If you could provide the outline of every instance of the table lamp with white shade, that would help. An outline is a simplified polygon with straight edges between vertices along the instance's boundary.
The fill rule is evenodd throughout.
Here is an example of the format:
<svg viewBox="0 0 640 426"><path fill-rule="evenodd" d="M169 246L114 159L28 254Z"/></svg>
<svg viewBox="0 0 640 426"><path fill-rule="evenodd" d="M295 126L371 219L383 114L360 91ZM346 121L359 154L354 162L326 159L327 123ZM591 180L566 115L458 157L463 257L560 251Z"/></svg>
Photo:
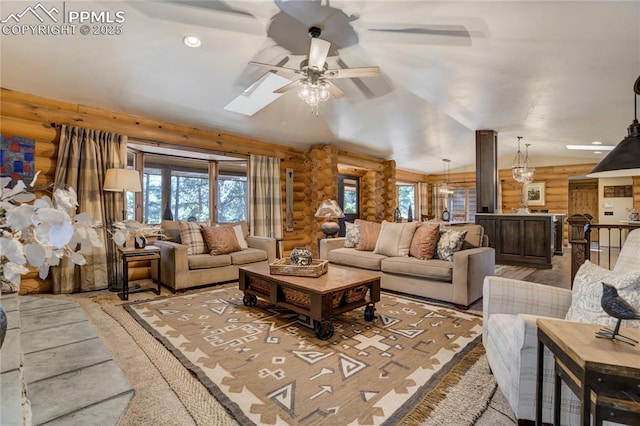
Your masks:
<svg viewBox="0 0 640 426"><path fill-rule="evenodd" d="M321 230L325 235L326 238L334 237L338 233L340 228L338 223L333 221L333 218L344 218L345 216L341 208L335 200L324 200L316 212L314 217L326 217L328 220L321 225Z"/></svg>

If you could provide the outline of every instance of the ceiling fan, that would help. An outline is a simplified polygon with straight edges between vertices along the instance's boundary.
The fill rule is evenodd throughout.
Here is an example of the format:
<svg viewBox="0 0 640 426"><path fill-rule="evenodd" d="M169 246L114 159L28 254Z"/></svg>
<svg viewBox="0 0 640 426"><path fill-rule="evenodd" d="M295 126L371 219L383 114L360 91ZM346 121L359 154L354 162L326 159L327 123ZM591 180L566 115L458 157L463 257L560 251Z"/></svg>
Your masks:
<svg viewBox="0 0 640 426"><path fill-rule="evenodd" d="M328 100L332 96L337 99L346 96L344 92L330 80L332 79L351 78L377 77L381 74L378 66L351 68L329 69L326 61L332 43L319 38L321 34L321 28L312 26L308 31L311 41L308 57L300 63L300 69L291 68L252 61L248 64L268 68L272 71L301 76L302 77L276 89L273 93L281 94L293 89L298 88L298 95L311 106L316 106L319 102Z"/></svg>

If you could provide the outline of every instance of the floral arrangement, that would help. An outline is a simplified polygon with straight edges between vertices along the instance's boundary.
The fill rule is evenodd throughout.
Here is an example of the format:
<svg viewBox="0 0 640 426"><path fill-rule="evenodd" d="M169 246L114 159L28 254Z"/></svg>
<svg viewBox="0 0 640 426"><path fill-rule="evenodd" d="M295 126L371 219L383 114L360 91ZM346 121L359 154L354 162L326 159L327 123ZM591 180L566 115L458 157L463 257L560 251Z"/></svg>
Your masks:
<svg viewBox="0 0 640 426"><path fill-rule="evenodd" d="M114 222L113 225L112 238L115 244L121 247L125 245L129 237L132 236L135 240L138 247L144 247L146 244L146 238L152 236L159 236L163 233L160 228L151 226L132 220L122 221Z"/></svg>
<svg viewBox="0 0 640 426"><path fill-rule="evenodd" d="M6 177L0 178L0 263L3 291L18 291L21 275L29 271L28 266L36 268L41 279L47 278L51 266L59 265L62 258L68 258L73 264L82 265L86 263L84 255L91 252L93 247L101 247L103 244L96 231L99 224L87 213L81 213L71 217L70 213L77 207L77 196L73 188L65 189L54 189L52 198L47 195L38 198L32 193L38 176L38 172L29 186L22 181L18 181L11 187L11 178Z"/></svg>

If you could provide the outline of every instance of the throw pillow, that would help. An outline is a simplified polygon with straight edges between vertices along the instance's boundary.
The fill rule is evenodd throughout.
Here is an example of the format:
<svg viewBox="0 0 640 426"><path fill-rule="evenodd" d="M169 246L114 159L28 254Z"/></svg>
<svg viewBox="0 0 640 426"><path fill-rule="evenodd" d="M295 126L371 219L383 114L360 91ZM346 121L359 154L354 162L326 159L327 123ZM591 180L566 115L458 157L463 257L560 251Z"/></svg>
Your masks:
<svg viewBox="0 0 640 426"><path fill-rule="evenodd" d="M416 230L412 239L409 251L410 256L424 260L432 259L436 251L440 228L439 224L429 223L422 223Z"/></svg>
<svg viewBox="0 0 640 426"><path fill-rule="evenodd" d="M209 249L209 253L212 255L217 255L226 254L241 250L241 247L236 236L236 232L232 226L217 226L213 227L205 226L201 229L203 229L204 236Z"/></svg>
<svg viewBox="0 0 640 426"><path fill-rule="evenodd" d="M162 220L161 225L163 240L168 241L176 242L177 243L181 243L181 233L179 223L176 221Z"/></svg>
<svg viewBox="0 0 640 426"><path fill-rule="evenodd" d="M242 250L247 249L248 249L248 245L245 239L244 231L242 225L236 225L231 228L234 230L236 238L238 242L240 247Z"/></svg>
<svg viewBox="0 0 640 426"><path fill-rule="evenodd" d="M413 222L399 223L383 221L381 227L380 233L373 252L379 254L396 257L399 256L408 256L411 243L415 231L418 226L418 222Z"/></svg>
<svg viewBox="0 0 640 426"><path fill-rule="evenodd" d="M450 229L441 231L437 245L437 254L439 259L449 261L453 261L453 257L454 253L461 250L467 233L469 231L457 231Z"/></svg>
<svg viewBox="0 0 640 426"><path fill-rule="evenodd" d="M202 226L208 226L208 223L204 222L191 222L179 221L181 243L187 246L187 255L204 254L208 253L207 246L202 233Z"/></svg>
<svg viewBox="0 0 640 426"><path fill-rule="evenodd" d="M372 251L374 250L380 233L381 225L380 223L366 221L361 219L357 219L353 222L360 227L360 239L356 246L356 250L367 251Z"/></svg>
<svg viewBox="0 0 640 426"><path fill-rule="evenodd" d="M616 273L592 263L587 260L578 270L574 279L572 291L572 302L564 319L577 322L597 324L608 326L614 326L617 320L604 312L601 306L601 299L603 291L602 282L612 285L617 289L619 296L640 311L640 272L636 271L623 273ZM640 321L625 321L622 326L640 327Z"/></svg>
<svg viewBox="0 0 640 426"><path fill-rule="evenodd" d="M345 235L344 248L352 248L356 247L360 239L360 229L359 225L353 224L355 223L345 222Z"/></svg>

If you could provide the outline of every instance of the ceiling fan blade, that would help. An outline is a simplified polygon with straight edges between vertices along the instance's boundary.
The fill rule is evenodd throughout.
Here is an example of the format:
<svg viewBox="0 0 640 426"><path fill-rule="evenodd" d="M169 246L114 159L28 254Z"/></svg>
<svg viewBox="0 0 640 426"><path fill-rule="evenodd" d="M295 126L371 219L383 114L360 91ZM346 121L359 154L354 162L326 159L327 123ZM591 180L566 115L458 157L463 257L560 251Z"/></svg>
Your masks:
<svg viewBox="0 0 640 426"><path fill-rule="evenodd" d="M325 62L328 55L331 44L330 42L317 38L311 38L311 44L309 54L309 59L308 63L310 68L316 68L319 70L323 70Z"/></svg>
<svg viewBox="0 0 640 426"><path fill-rule="evenodd" d="M368 31L397 33L416 34L447 36L469 38L470 34L464 26L460 25L438 25L410 26L384 26L387 28L369 28Z"/></svg>
<svg viewBox="0 0 640 426"><path fill-rule="evenodd" d="M268 68L274 71L297 74L303 74L303 72L302 71L297 69L268 64L252 61L250 61L249 64L252 65Z"/></svg>
<svg viewBox="0 0 640 426"><path fill-rule="evenodd" d="M273 93L284 93L290 90L295 88L299 85L301 80L296 80L281 87L273 91Z"/></svg>
<svg viewBox="0 0 640 426"><path fill-rule="evenodd" d="M374 77L378 77L380 74L380 70L378 66L373 66L371 67L345 68L343 69L330 69L324 72L323 77L333 79L342 78L351 78Z"/></svg>
<svg viewBox="0 0 640 426"><path fill-rule="evenodd" d="M341 98L345 96L345 93L338 87L333 83L329 81L327 81L329 88L330 93L333 98L337 99Z"/></svg>

